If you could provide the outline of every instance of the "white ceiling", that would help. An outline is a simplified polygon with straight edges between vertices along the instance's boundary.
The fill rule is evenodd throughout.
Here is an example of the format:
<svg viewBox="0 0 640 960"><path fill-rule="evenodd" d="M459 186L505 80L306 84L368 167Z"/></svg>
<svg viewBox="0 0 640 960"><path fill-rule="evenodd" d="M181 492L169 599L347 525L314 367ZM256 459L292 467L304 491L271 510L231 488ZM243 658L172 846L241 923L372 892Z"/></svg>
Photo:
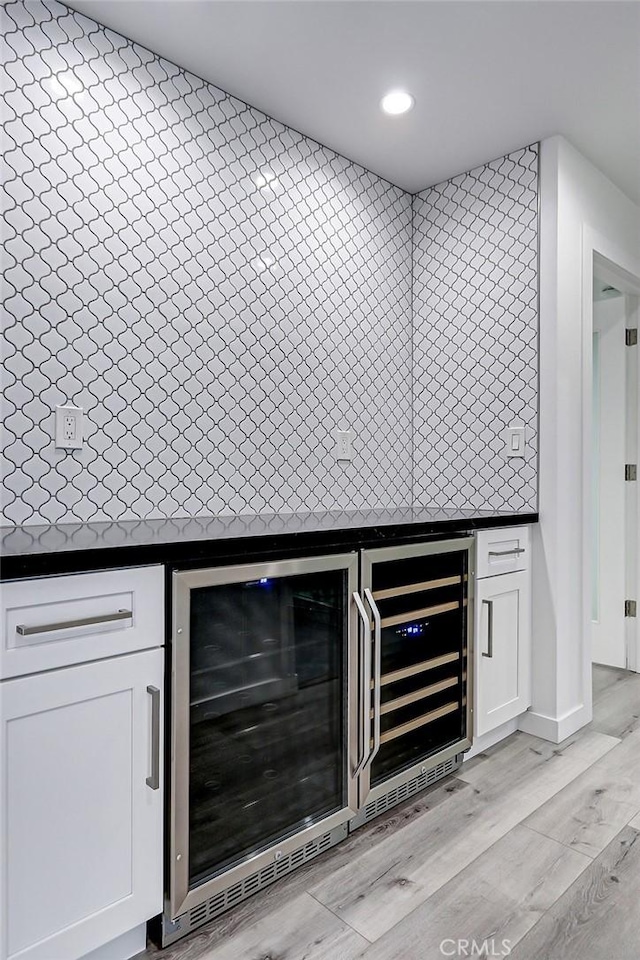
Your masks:
<svg viewBox="0 0 640 960"><path fill-rule="evenodd" d="M377 0L71 0L70 5L412 192L552 134L562 133L629 196L640 203L640 2L611 0ZM405 86L417 100L412 113L390 119L379 111L379 97L392 87Z"/></svg>

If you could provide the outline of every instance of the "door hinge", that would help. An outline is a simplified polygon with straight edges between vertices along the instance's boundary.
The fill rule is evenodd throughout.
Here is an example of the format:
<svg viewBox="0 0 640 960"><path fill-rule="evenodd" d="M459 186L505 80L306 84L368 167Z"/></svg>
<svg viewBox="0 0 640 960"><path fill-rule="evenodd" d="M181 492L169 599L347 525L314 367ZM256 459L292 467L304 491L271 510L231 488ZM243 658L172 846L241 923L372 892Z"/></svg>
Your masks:
<svg viewBox="0 0 640 960"><path fill-rule="evenodd" d="M637 345L638 341L638 332L637 328L626 328L625 333L625 342L626 346L632 346Z"/></svg>
<svg viewBox="0 0 640 960"><path fill-rule="evenodd" d="M635 600L625 600L625 617L637 617L637 604Z"/></svg>
<svg viewBox="0 0 640 960"><path fill-rule="evenodd" d="M637 481L637 464L625 464L625 481Z"/></svg>

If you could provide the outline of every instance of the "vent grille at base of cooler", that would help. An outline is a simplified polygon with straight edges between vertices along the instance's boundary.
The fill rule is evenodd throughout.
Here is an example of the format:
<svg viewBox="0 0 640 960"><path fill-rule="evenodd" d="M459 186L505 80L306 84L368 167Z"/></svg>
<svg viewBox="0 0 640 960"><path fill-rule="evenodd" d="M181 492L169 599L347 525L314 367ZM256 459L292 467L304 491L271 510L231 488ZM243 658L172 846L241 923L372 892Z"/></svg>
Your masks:
<svg viewBox="0 0 640 960"><path fill-rule="evenodd" d="M314 858L345 838L347 831L347 825L343 824L301 847L271 863L260 870L233 884L189 910L172 921L162 918L161 946L165 947L185 936L196 928L212 920L260 890Z"/></svg>
<svg viewBox="0 0 640 960"><path fill-rule="evenodd" d="M462 755L457 755L401 784L375 800L365 805L359 813L349 824L350 831L359 827L429 786L454 772L461 765Z"/></svg>

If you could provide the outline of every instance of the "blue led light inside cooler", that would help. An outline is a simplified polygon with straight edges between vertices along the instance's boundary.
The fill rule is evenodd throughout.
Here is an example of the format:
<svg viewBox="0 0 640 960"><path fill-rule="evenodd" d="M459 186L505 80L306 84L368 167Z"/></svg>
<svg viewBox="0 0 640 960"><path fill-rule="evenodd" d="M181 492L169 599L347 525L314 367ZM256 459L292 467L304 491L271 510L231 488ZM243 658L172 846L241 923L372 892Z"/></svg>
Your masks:
<svg viewBox="0 0 640 960"><path fill-rule="evenodd" d="M417 623L413 624L408 624L397 630L395 633L401 637L406 638L422 636L424 633L424 628L429 624L423 623Z"/></svg>
<svg viewBox="0 0 640 960"><path fill-rule="evenodd" d="M266 587L272 585L272 578L259 578L261 579L245 582L245 588Z"/></svg>

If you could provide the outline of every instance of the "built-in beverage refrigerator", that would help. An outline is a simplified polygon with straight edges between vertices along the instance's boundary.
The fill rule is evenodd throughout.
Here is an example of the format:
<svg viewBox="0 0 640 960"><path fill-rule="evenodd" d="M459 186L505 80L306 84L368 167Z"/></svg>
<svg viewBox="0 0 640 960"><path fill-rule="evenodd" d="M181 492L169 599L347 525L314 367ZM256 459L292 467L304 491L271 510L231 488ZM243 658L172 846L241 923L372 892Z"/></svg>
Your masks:
<svg viewBox="0 0 640 960"><path fill-rule="evenodd" d="M361 552L361 593L364 603L354 598L360 614L367 647L360 728L366 731L362 745L364 759L358 777L358 813L351 823L353 829L456 769L463 752L471 746L472 720L472 683L471 666L473 578L471 574L474 538L463 538ZM371 680L365 679L371 659Z"/></svg>
<svg viewBox="0 0 640 960"><path fill-rule="evenodd" d="M173 574L171 659L172 663L167 898L159 939L166 945L341 841L348 832L451 770L470 743L471 678L470 623L472 537L413 545L196 570L176 570Z"/></svg>

